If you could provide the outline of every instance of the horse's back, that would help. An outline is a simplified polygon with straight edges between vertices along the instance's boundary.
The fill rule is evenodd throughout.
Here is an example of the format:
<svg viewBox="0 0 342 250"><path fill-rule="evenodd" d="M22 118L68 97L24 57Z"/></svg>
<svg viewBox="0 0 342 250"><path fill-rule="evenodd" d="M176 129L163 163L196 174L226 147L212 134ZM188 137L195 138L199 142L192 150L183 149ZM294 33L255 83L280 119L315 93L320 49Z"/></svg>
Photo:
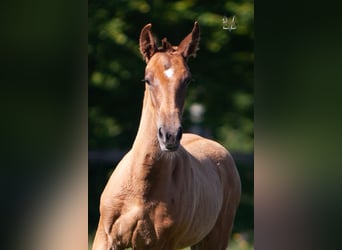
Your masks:
<svg viewBox="0 0 342 250"><path fill-rule="evenodd" d="M237 170L233 159L231 155L226 148L225 148L220 144L214 141L200 136L195 134L185 133L182 138L181 144L189 153L200 161L204 161L209 160L216 164L215 165L219 167L223 164L227 166L224 168L228 171Z"/></svg>

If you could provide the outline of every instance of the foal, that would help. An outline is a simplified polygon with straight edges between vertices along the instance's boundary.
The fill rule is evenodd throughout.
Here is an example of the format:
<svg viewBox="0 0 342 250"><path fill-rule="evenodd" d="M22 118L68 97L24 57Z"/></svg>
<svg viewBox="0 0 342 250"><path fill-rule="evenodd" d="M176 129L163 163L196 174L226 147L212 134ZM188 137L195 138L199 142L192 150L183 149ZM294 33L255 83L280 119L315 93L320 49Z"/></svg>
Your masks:
<svg viewBox="0 0 342 250"><path fill-rule="evenodd" d="M132 148L118 165L109 180L101 196L100 207L100 218L92 250L122 250L130 247L134 249L165 250L172 250L184 248L190 245L192 250L226 250L231 232L236 210L240 200L241 185L239 176L232 157L225 148L215 142L193 134L182 134L181 120L184 104L187 85L191 76L189 69L186 62L189 57L195 56L199 41L199 26L196 21L192 31L177 47L171 45L164 37L161 47L157 47L151 32L151 24L146 25L142 30L140 36L140 51L147 64L145 71L145 91L141 119L137 135Z"/></svg>

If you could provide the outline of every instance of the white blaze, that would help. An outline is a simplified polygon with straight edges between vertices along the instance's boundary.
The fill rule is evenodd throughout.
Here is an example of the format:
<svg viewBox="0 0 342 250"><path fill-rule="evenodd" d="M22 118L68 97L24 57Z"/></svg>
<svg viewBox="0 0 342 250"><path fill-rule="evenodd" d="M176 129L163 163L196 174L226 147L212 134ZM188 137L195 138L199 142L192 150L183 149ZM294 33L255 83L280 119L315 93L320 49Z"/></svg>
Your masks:
<svg viewBox="0 0 342 250"><path fill-rule="evenodd" d="M164 74L167 76L165 77L171 78L174 72L173 68L170 68L166 70L165 69Z"/></svg>

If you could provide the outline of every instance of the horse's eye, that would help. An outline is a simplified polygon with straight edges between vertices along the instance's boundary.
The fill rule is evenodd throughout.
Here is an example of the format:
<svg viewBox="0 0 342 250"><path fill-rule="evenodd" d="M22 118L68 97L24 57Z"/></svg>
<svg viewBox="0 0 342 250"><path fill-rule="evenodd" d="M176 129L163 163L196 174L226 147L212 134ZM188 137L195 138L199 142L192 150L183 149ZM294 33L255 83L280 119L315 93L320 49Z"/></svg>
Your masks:
<svg viewBox="0 0 342 250"><path fill-rule="evenodd" d="M186 77L184 80L184 84L188 85L191 81L191 77Z"/></svg>
<svg viewBox="0 0 342 250"><path fill-rule="evenodd" d="M150 85L150 81L148 79L145 79L141 80L141 81L148 84L149 85Z"/></svg>

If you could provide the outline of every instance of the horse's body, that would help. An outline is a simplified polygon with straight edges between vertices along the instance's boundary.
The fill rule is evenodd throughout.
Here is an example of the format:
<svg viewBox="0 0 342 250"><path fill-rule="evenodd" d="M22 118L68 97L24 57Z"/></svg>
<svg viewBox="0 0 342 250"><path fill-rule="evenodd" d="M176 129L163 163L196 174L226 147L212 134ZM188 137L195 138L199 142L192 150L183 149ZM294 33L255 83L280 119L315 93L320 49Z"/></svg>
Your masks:
<svg viewBox="0 0 342 250"><path fill-rule="evenodd" d="M194 29L177 48L170 45L167 41L163 39L163 47L160 51L156 48L150 32L150 25L145 26L140 37L140 49L147 63L145 75L146 87L142 115L138 132L132 148L115 169L102 194L100 205L100 219L92 250L120 250L130 247L134 249L165 250L173 250L190 246L194 249L219 250L226 249L240 197L240 179L233 160L227 150L216 142L191 134L182 134L180 120L183 109L185 93L184 80L188 78L189 74L185 61L189 56L193 56L197 48L199 32L197 22Z"/></svg>

